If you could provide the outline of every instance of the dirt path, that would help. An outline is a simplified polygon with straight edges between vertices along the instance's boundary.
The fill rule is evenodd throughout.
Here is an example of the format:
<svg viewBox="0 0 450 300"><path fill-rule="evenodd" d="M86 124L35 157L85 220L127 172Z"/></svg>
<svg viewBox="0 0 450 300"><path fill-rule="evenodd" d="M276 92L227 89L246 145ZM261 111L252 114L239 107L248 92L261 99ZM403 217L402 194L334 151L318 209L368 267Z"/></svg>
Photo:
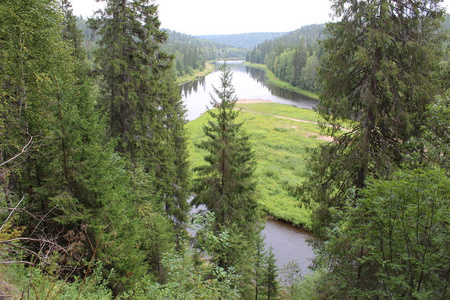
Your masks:
<svg viewBox="0 0 450 300"><path fill-rule="evenodd" d="M282 119L287 119L292 121L299 122L314 124L318 125L318 122L299 119L281 116L276 115L266 114L249 110L242 109L242 111L255 114L270 116ZM258 99L242 99L237 101L237 103L270 103L273 101ZM307 137L315 135L318 140L326 141L328 142L332 142L333 138L329 136L322 135L318 135L315 133L310 132L306 134Z"/></svg>

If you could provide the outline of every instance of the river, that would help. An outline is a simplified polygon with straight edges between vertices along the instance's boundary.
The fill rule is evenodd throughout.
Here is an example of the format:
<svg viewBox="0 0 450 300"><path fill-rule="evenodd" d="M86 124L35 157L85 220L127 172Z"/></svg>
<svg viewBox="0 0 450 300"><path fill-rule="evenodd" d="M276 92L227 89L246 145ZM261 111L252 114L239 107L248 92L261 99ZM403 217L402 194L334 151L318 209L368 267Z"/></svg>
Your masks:
<svg viewBox="0 0 450 300"><path fill-rule="evenodd" d="M232 83L235 89L236 96L240 99L256 99L267 100L278 103L297 106L296 107L311 109L316 106L318 100L310 99L300 94L267 84L264 71L244 65L242 61L232 61L227 63L233 73L233 79ZM212 73L195 81L189 82L181 86L181 91L184 103L187 109L187 118L189 121L197 118L206 111L206 108L210 106L211 99L210 94L214 94L212 86L220 87L220 74L217 70Z"/></svg>
<svg viewBox="0 0 450 300"><path fill-rule="evenodd" d="M298 264L302 274L309 273L308 267L314 255L312 249L306 240L312 238L311 234L288 224L274 220L268 219L263 233L267 248L271 247L277 261L277 264L280 274L285 266L291 262ZM233 74L233 85L238 99L253 99L268 100L273 102L311 109L317 104L317 101L309 99L300 94L269 85L266 83L264 71L246 66L240 61L227 62ZM210 106L211 99L210 94L214 94L212 86L220 87L220 72L216 71L200 79L181 85L182 98L187 110L187 119L190 121L195 119L204 113Z"/></svg>

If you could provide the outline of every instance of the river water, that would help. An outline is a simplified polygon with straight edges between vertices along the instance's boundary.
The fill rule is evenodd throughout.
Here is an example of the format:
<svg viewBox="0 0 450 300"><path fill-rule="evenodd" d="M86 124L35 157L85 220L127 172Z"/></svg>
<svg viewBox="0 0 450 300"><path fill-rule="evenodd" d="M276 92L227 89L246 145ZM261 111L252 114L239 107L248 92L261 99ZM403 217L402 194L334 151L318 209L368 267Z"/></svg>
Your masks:
<svg viewBox="0 0 450 300"><path fill-rule="evenodd" d="M300 94L271 85L266 82L264 71L244 65L242 61L232 61L227 63L233 73L233 79L232 83L235 89L235 93L238 99L256 99L267 100L278 103L297 106L296 107L311 109L316 106L318 100L310 99ZM207 107L210 108L211 94L215 96L213 90L213 86L220 87L220 73L216 69L213 73L194 81L182 85L181 90L183 101L186 106L187 112L187 118L189 121L197 118L207 110Z"/></svg>
<svg viewBox="0 0 450 300"><path fill-rule="evenodd" d="M314 255L312 249L307 240L313 238L310 233L294 227L286 223L268 219L265 227L263 231L267 248L271 247L277 261L278 268L281 273L288 263L292 262L298 265L302 274L309 273L308 267ZM240 61L227 62L233 74L233 85L238 99L255 99L268 100L273 102L311 109L317 104L316 100L309 99L299 94L276 87L271 86L266 83L264 71L246 66ZM220 87L220 72L216 71L198 80L187 83L181 86L182 98L187 110L187 119L190 121L196 119L210 108L211 95L212 93L215 97L212 86Z"/></svg>

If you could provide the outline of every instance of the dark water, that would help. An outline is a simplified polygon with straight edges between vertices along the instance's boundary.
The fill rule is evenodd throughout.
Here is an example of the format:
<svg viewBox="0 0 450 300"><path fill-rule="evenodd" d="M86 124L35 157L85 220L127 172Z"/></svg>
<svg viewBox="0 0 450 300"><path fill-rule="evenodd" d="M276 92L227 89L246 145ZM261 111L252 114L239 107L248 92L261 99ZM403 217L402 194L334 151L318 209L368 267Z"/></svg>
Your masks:
<svg viewBox="0 0 450 300"><path fill-rule="evenodd" d="M311 109L316 106L318 100L310 99L300 94L267 84L265 78L264 71L246 66L240 61L232 61L227 63L233 73L233 79L232 83L235 89L235 92L238 99L261 99L283 104L292 105L303 108ZM210 94L214 94L212 86L220 87L220 74L217 70L210 74L197 80L187 83L181 86L181 90L183 101L187 109L187 120L194 120L204 113L210 105L211 98Z"/></svg>
<svg viewBox="0 0 450 300"><path fill-rule="evenodd" d="M277 264L281 278L283 275L283 269L288 263L292 262L297 263L303 275L312 272L308 269L314 256L313 251L307 240L312 239L312 235L305 231L294 227L284 222L268 219L266 222L266 226L262 233L265 235L265 240L267 248L272 247L272 250L277 260Z"/></svg>
<svg viewBox="0 0 450 300"><path fill-rule="evenodd" d="M290 262L298 263L302 274L310 272L308 268L310 261L314 256L312 249L306 240L312 238L310 234L283 222L268 219L263 233L267 247L271 247L277 261L277 265L280 271ZM233 73L233 83L238 99L256 99L269 100L273 102L311 109L317 104L317 101L306 98L302 95L276 87L267 85L264 75L264 71L243 65L242 62L227 62ZM220 87L220 73L216 71L207 76L195 81L184 84L181 88L182 96L187 109L187 120L193 120L197 118L206 111L210 104L211 99L210 95L213 91L212 84L216 87Z"/></svg>

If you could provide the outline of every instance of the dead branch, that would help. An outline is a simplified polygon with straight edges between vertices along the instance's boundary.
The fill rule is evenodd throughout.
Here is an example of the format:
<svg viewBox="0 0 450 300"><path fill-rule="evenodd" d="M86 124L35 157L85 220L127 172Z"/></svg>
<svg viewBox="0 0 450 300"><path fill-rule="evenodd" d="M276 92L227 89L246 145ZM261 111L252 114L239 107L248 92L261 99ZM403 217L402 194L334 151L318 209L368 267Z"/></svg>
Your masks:
<svg viewBox="0 0 450 300"><path fill-rule="evenodd" d="M23 264L34 265L34 263L26 261L0 261L0 264Z"/></svg>
<svg viewBox="0 0 450 300"><path fill-rule="evenodd" d="M0 167L1 167L14 160L25 152L25 150L31 143L33 139L33 136L31 136L29 141L27 143L21 150L20 152L11 158L7 160L4 162L0 163Z"/></svg>
<svg viewBox="0 0 450 300"><path fill-rule="evenodd" d="M22 238L16 238L3 241L0 241L0 245L1 244L13 245L12 242L19 241L27 241L38 242L52 245L57 247L58 250L62 250L66 254L68 254L67 250L61 247L61 246L54 242L47 240L43 239L31 238L20 237ZM14 246L19 247L21 246L14 245ZM29 252L32 250L25 250Z"/></svg>
<svg viewBox="0 0 450 300"><path fill-rule="evenodd" d="M17 204L14 209L13 208L4 222L0 227L0 232L1 232L3 228L10 218L14 212L25 198L25 196L23 196L19 202Z"/></svg>

